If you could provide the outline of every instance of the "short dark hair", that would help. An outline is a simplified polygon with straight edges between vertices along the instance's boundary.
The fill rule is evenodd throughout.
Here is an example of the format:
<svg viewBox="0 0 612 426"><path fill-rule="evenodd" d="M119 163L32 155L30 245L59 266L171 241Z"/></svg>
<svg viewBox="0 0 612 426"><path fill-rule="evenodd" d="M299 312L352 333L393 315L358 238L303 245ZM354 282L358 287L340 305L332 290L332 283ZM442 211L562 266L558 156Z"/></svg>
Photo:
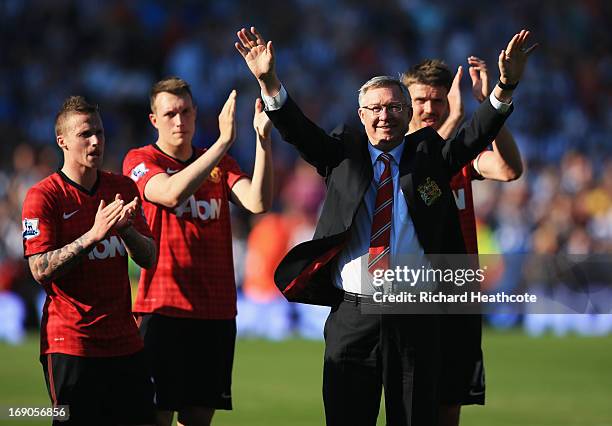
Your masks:
<svg viewBox="0 0 612 426"><path fill-rule="evenodd" d="M159 81L152 86L150 93L150 103L151 111L155 112L154 107L154 103L156 98L159 93L166 92L179 96L189 95L193 102L192 91L191 93L190 85L184 80L177 77L169 77Z"/></svg>
<svg viewBox="0 0 612 426"><path fill-rule="evenodd" d="M440 86L444 87L449 91L451 87L453 79L453 76L448 66L442 60L436 59L427 59L412 67L406 72L402 74L401 79L404 85L408 87L413 84L423 84L431 86Z"/></svg>
<svg viewBox="0 0 612 426"><path fill-rule="evenodd" d="M91 104L82 96L70 96L66 98L56 116L55 123L55 133L57 137L63 133L66 120L69 115L74 113L91 115L92 114L99 114L99 108L97 104Z"/></svg>

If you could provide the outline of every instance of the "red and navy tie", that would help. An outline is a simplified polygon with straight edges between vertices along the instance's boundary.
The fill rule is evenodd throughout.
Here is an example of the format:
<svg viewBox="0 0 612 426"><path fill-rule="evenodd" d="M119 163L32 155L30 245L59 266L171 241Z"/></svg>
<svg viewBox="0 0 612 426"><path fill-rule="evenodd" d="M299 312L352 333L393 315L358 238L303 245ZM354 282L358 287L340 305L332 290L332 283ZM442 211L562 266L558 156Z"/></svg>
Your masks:
<svg viewBox="0 0 612 426"><path fill-rule="evenodd" d="M393 181L391 173L391 155L387 153L379 154L378 160L382 161L384 165L384 169L378 183L376 199L372 222L368 262L368 270L372 275L376 269L389 269L390 247L390 241L393 205Z"/></svg>

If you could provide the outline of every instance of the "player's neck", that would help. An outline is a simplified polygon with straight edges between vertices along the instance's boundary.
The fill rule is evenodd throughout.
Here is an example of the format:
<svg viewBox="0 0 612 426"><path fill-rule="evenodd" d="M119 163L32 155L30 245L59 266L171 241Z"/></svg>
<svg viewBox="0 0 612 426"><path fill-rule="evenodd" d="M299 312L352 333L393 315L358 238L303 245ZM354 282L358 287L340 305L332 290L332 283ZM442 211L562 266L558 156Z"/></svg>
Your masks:
<svg viewBox="0 0 612 426"><path fill-rule="evenodd" d="M98 170L95 168L88 168L80 166L70 166L65 164L61 170L69 179L81 186L87 190L91 190L94 186L97 180Z"/></svg>
<svg viewBox="0 0 612 426"><path fill-rule="evenodd" d="M159 139L156 143L159 148L165 153L181 161L188 161L192 157L193 153L193 148L191 143L185 143L178 145L167 143L163 139Z"/></svg>

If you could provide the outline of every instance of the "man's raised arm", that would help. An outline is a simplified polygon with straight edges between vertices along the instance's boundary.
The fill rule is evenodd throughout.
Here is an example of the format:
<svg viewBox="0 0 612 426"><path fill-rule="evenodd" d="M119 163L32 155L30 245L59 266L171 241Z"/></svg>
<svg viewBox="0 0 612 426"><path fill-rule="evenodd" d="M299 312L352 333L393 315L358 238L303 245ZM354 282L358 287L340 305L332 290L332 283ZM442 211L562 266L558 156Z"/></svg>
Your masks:
<svg viewBox="0 0 612 426"><path fill-rule="evenodd" d="M478 173L485 178L500 181L511 181L520 177L523 170L520 153L513 137L508 128L504 125L492 143L492 151L487 150L482 152L475 161L474 165ZM448 139L457 130L463 117L463 107L459 85L462 74L462 69L460 66L448 94L449 115L438 131L444 139ZM484 60L471 55L468 59L470 77L472 81L472 94L479 103L483 103L490 94L489 80L487 66Z"/></svg>
<svg viewBox="0 0 612 426"><path fill-rule="evenodd" d="M496 137L492 144L493 151L484 151L477 158L474 165L480 175L487 179L491 179L501 181L509 181L517 179L521 176L523 170L520 152L511 133L505 124ZM474 97L478 102L482 103L490 93L487 67L485 61L475 56L468 57L469 68L469 72L472 82L472 92Z"/></svg>
<svg viewBox="0 0 612 426"><path fill-rule="evenodd" d="M527 42L530 32L526 30L522 30L513 36L506 48L500 52L498 59L500 78L492 93L489 97L490 103L488 107L483 104L467 123L461 127L455 137L443 149L443 154L453 169L457 171L470 160L475 157L485 148L487 144L493 141L499 132L512 105L512 95L521 78L529 56L537 46L537 43L527 48ZM499 112L495 115L491 114L491 106ZM483 117L490 117L484 121Z"/></svg>
<svg viewBox="0 0 612 426"><path fill-rule="evenodd" d="M237 92L233 90L226 101L218 117L220 134L216 142L203 154L187 167L175 174L171 175L160 173L152 177L145 186L144 194L147 200L171 208L177 207L196 192L196 191L208 177L213 169L219 162L231 147L236 138L235 109Z"/></svg>
<svg viewBox="0 0 612 426"><path fill-rule="evenodd" d="M330 136L307 117L303 113L288 95L276 74L275 65L275 52L271 41L266 42L261 35L255 28L251 26L250 30L243 28L237 32L239 42L235 42L235 47L244 59L251 72L256 78L260 86L262 98L265 105L265 111L285 141L295 146L303 158L312 165L316 167L320 174L324 175L339 163L342 156L343 149L338 139Z"/></svg>
<svg viewBox="0 0 612 426"><path fill-rule="evenodd" d="M247 65L252 73L256 78L261 88L263 95L267 97L274 97L278 95L281 89L281 83L276 73L275 66L275 57L273 45L271 40L266 43L255 27L251 27L250 31L244 28L238 31L237 35L240 41L235 43L236 48L244 58Z"/></svg>

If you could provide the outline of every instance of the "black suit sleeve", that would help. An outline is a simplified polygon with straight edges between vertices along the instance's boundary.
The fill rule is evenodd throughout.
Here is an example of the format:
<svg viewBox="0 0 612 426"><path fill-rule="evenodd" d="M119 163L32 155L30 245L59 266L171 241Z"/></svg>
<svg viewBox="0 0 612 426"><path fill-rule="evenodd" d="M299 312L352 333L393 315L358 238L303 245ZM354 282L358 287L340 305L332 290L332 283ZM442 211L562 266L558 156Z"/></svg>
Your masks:
<svg viewBox="0 0 612 426"><path fill-rule="evenodd" d="M282 107L278 110L266 112L276 128L280 133L283 139L297 148L302 158L316 168L319 174L325 177L329 174L331 170L339 164L343 157L343 146L341 138L335 135L331 136L306 117L289 95L286 101Z"/></svg>
<svg viewBox="0 0 612 426"><path fill-rule="evenodd" d="M502 113L495 109L487 98L479 107L468 121L459 129L454 137L446 141L442 150L442 156L451 171L451 175L456 174L461 168L472 160L490 144L494 140L505 121L512 111L513 107L506 113Z"/></svg>

